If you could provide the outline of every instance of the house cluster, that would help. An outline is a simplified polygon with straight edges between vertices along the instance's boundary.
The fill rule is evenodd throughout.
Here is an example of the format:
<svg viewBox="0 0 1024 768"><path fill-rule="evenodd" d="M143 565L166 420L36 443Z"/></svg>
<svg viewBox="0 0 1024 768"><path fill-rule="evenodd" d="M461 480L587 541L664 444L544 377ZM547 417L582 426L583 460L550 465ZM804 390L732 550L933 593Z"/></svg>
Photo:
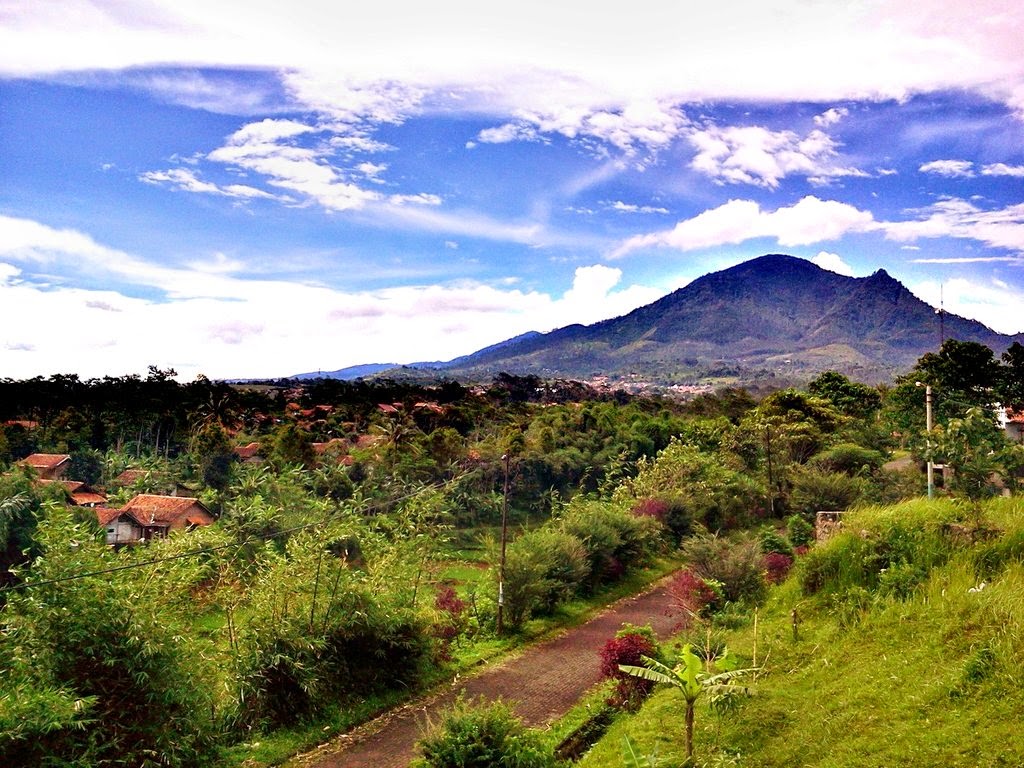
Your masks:
<svg viewBox="0 0 1024 768"><path fill-rule="evenodd" d="M165 537L172 531L188 530L215 522L210 512L197 498L184 496L169 496L153 494L138 494L121 508L107 507L107 496L82 482L64 479L70 464L70 456L65 454L32 454L18 463L35 470L40 484L59 484L64 487L72 504L94 510L99 524L105 531L106 543L114 547ZM127 470L118 479L119 484L126 485L137 479L141 470Z"/></svg>

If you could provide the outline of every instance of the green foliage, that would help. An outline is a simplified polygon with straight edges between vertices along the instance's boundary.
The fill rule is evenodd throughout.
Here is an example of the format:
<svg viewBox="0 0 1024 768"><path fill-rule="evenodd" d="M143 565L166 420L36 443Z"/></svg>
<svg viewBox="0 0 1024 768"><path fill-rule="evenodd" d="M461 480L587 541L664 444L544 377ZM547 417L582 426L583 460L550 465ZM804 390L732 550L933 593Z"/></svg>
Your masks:
<svg viewBox="0 0 1024 768"><path fill-rule="evenodd" d="M807 547L814 543L815 537L815 533L814 526L809 522L801 514L793 514L786 519L787 536L793 547Z"/></svg>
<svg viewBox="0 0 1024 768"><path fill-rule="evenodd" d="M972 408L967 410L963 417L950 419L944 428L939 428L934 453L954 469L951 485L953 491L975 505L981 500L997 494L997 487L993 481L993 476L998 473L1007 474L1003 458L1006 454L1007 444L1003 433L995 427L990 414L979 408Z"/></svg>
<svg viewBox="0 0 1024 768"><path fill-rule="evenodd" d="M908 596L932 568L946 560L952 551L953 541L949 533L957 512L952 507L932 505L918 501L881 509L868 509L849 514L844 520L844 531L812 549L801 561L799 567L801 585L805 594L825 593L843 593L855 587L903 598ZM850 529L859 530L855 536Z"/></svg>
<svg viewBox="0 0 1024 768"><path fill-rule="evenodd" d="M694 572L704 580L717 582L721 587L725 599L732 602L744 602L756 605L764 599L767 588L762 563L762 551L757 538L749 535L742 535L732 539L708 534L699 534L686 541L681 550Z"/></svg>
<svg viewBox="0 0 1024 768"><path fill-rule="evenodd" d="M626 568L646 564L661 544L661 526L655 519L635 517L619 505L589 500L574 501L563 513L560 522L562 530L582 541L587 551L589 566L589 585L591 589L602 583L620 578Z"/></svg>
<svg viewBox="0 0 1024 768"><path fill-rule="evenodd" d="M509 705L500 701L472 706L461 699L444 716L440 724L432 728L419 742L418 748L422 756L413 762L414 768L554 768L558 765L551 748L540 733L524 727Z"/></svg>
<svg viewBox="0 0 1024 768"><path fill-rule="evenodd" d="M813 518L817 511L840 511L848 509L862 499L867 489L865 483L862 479L835 472L827 472L810 468L804 468L793 474L789 503L790 510L807 518Z"/></svg>
<svg viewBox="0 0 1024 768"><path fill-rule="evenodd" d="M825 371L808 384L808 393L829 401L837 410L846 415L858 419L869 419L881 408L881 397L878 390L858 382L853 382L845 376L835 371Z"/></svg>
<svg viewBox="0 0 1024 768"><path fill-rule="evenodd" d="M622 671L644 680L670 685L681 693L686 703L686 755L692 759L693 748L694 704L704 692L718 705L723 708L738 695L749 695L749 689L735 685L734 680L756 670L731 668L726 655L715 662L723 671L711 675L705 668L705 664L693 650L689 643L682 647L676 666L671 667L651 658L644 659L646 666L622 665Z"/></svg>
<svg viewBox="0 0 1024 768"><path fill-rule="evenodd" d="M735 527L748 521L758 511L768 505L764 488L748 475L730 466L730 461L721 455L705 453L678 440L674 440L653 459L641 459L637 464L636 477L625 479L613 497L624 502L648 498L665 499L670 506L665 522L674 535L681 537L689 532L694 521L712 530Z"/></svg>
<svg viewBox="0 0 1024 768"><path fill-rule="evenodd" d="M885 460L884 456L881 452L850 443L842 443L831 447L815 455L809 463L815 467L827 472L843 473L849 476L870 476L880 469Z"/></svg>
<svg viewBox="0 0 1024 768"><path fill-rule="evenodd" d="M38 694L23 737L14 749L52 761L86 764L101 764L118 761L141 765L157 753L165 766L203 765L213 736L209 717L212 707L209 688L201 684L202 664L172 620L162 598L160 581L153 582L132 571L51 583L41 583L110 566L113 554L87 531L71 522L70 513L59 505L50 505L36 535L43 554L34 564L25 589L12 594L5 613L7 642L12 642L22 681L27 681ZM83 728L83 716L102 725L102 732Z"/></svg>
<svg viewBox="0 0 1024 768"><path fill-rule="evenodd" d="M327 549L324 535L300 534L289 541L286 554L266 553L267 566L252 587L247 605L248 619L239 629L236 650L237 722L248 726L293 724L312 714L326 702L341 696L362 695L391 685L413 683L428 650L427 632L420 619L381 578L373 579ZM342 531L333 531L329 539L335 539Z"/></svg>

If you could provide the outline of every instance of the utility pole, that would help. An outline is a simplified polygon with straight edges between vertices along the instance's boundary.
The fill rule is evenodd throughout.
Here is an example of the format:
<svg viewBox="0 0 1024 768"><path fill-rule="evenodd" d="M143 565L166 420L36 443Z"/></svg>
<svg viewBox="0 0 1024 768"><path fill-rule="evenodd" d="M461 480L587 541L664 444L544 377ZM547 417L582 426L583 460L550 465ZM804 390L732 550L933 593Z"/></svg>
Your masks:
<svg viewBox="0 0 1024 768"><path fill-rule="evenodd" d="M934 495L934 465L931 454L931 434L933 423L933 398L931 385L924 385L926 397L926 446L928 454L927 461L927 496L930 501ZM922 382L915 382L918 387L922 386Z"/></svg>
<svg viewBox="0 0 1024 768"><path fill-rule="evenodd" d="M501 530L498 598L496 628L497 635L501 636L503 632L504 594L503 590L506 556L507 530L507 521L509 486L510 453L506 452L501 458L504 464L504 480Z"/></svg>

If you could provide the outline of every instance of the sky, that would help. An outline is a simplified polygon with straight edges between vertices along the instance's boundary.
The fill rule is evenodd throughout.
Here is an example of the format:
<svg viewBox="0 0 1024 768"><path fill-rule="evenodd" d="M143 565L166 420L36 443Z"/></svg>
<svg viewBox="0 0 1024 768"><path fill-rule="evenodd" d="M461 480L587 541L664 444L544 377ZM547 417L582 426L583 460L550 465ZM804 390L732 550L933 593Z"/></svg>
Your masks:
<svg viewBox="0 0 1024 768"><path fill-rule="evenodd" d="M787 253L857 278L884 269L924 300L1008 334L1024 331L1024 10L1019 0L850 0L636 0L628 5L527 0L509 4L245 0L0 0L0 377L145 374L149 364L176 370L180 379L275 377L365 363L446 360L523 333L616 317L713 272L767 253Z"/></svg>

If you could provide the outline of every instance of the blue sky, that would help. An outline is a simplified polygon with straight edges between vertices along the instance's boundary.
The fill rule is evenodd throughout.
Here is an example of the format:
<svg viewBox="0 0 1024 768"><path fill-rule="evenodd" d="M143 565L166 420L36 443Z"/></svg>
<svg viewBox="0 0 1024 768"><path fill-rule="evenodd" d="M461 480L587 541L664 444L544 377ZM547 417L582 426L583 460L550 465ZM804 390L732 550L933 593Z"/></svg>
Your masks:
<svg viewBox="0 0 1024 768"><path fill-rule="evenodd" d="M865 276L883 267L922 298L1009 334L1024 330L1024 9L1018 2L700 2L642 1L609 12L588 3L522 2L498 9L467 2L394 3L358 9L334 2L250 2L74 0L40 3L0 0L0 376L23 377L71 371L87 376L144 372L149 364L175 368L182 377L270 377L363 363L449 359L521 333L621 315L705 274L768 252L791 253L843 274Z"/></svg>

